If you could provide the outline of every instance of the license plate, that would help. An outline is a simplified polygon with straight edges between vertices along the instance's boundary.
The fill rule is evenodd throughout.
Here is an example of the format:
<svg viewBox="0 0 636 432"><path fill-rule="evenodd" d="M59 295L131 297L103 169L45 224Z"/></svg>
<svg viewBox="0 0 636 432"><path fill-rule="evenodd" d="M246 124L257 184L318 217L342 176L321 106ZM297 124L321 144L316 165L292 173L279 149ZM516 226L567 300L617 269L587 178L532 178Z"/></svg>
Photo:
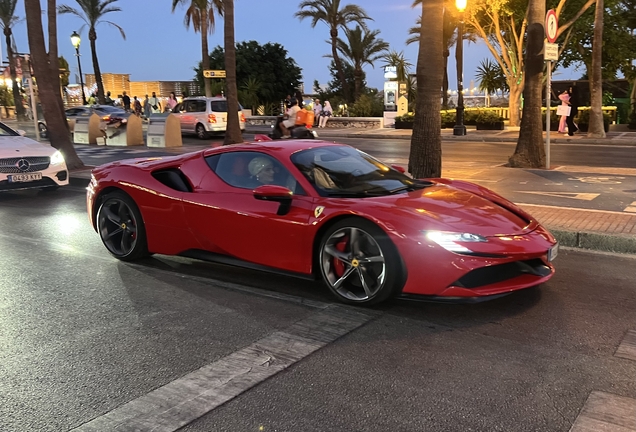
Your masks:
<svg viewBox="0 0 636 432"><path fill-rule="evenodd" d="M8 182L13 183L23 182L27 182L41 180L42 178L42 173L37 172L37 173L20 174L10 175L8 177Z"/></svg>
<svg viewBox="0 0 636 432"><path fill-rule="evenodd" d="M556 244L548 250L548 256L547 254L548 261L552 261L557 257L559 248L559 244L558 243Z"/></svg>

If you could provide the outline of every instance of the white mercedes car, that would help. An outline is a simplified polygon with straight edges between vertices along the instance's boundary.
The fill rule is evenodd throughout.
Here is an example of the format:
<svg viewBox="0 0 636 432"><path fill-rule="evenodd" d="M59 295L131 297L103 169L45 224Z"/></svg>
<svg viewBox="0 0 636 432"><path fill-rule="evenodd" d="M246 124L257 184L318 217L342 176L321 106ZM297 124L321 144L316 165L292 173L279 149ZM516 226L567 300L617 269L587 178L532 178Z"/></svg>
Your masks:
<svg viewBox="0 0 636 432"><path fill-rule="evenodd" d="M40 143L24 136L24 132L15 131L4 124L0 122L0 192L4 191L39 188L45 190L56 189L69 183L69 174L62 153L46 143Z"/></svg>

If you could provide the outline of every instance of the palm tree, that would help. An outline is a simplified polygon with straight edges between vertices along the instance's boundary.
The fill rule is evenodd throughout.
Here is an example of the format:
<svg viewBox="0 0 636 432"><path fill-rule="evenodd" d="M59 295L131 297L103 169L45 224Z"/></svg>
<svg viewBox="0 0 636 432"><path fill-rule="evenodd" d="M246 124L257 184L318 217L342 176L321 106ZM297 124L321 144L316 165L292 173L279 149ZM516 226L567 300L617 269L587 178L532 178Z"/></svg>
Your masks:
<svg viewBox="0 0 636 432"><path fill-rule="evenodd" d="M62 5L58 7L58 14L71 14L77 16L86 23L82 27L89 26L89 38L96 84L98 89L98 98L100 104L105 104L103 83L96 50L96 43L97 35L95 27L102 22L109 24L119 30L124 40L126 37L123 29L118 25L111 21L103 20L103 17L108 13L121 11L121 8L116 6L110 6L118 0L75 0L80 7L80 11L67 5Z"/></svg>
<svg viewBox="0 0 636 432"><path fill-rule="evenodd" d="M498 63L494 62L489 59L481 60L474 77L480 82L478 88L486 93L489 101L490 94L495 93L499 90L504 91L508 85L503 71Z"/></svg>
<svg viewBox="0 0 636 432"><path fill-rule="evenodd" d="M440 91L443 79L443 48L442 44L443 0L429 0L422 2L422 16L427 18L428 25L422 27L420 34L420 39L416 72L417 78L417 97L414 123L409 160L409 170L414 178L441 177L441 108Z"/></svg>
<svg viewBox="0 0 636 432"><path fill-rule="evenodd" d="M25 120L25 110L23 106L22 99L17 79L16 64L12 43L12 26L20 20L15 14L15 9L17 4L17 0L0 0L0 26L2 26L7 48L7 53L9 61L10 73L11 79L13 84L12 89L14 99L14 103L16 108L16 113L18 120Z"/></svg>
<svg viewBox="0 0 636 432"><path fill-rule="evenodd" d="M380 32L379 30L369 31L361 29L359 25L354 29L345 28L345 34L347 38L347 43L341 39L338 39L338 51L346 58L350 61L354 68L355 87L354 94L354 99L357 100L360 96L362 88L362 82L363 72L362 67L366 64L373 66L373 62L383 57L382 53L388 49L389 44L381 39L375 39Z"/></svg>
<svg viewBox="0 0 636 432"><path fill-rule="evenodd" d="M243 142L238 116L239 108L238 95L236 79L236 48L234 32L234 0L223 0L224 22L224 43L225 59L227 99L227 125L225 134L224 145L239 143Z"/></svg>
<svg viewBox="0 0 636 432"><path fill-rule="evenodd" d="M210 69L210 61L208 43L208 34L211 34L214 29L215 23L215 10L221 17L223 14L223 0L172 0L172 12L174 13L177 5L190 3L185 15L184 22L186 28L190 28L191 23L195 33L201 33L202 55L202 65L204 71ZM212 96L211 80L204 77L205 93L207 97Z"/></svg>
<svg viewBox="0 0 636 432"><path fill-rule="evenodd" d="M248 106L252 109L252 113L255 114L257 105L259 105L259 95L263 86L261 82L258 78L250 77L242 83L241 89L242 99L244 106Z"/></svg>
<svg viewBox="0 0 636 432"><path fill-rule="evenodd" d="M300 3L299 10L295 14L301 21L306 18L310 18L312 28L314 28L318 22L324 22L330 29L330 33L332 52L331 54L335 63L339 79L343 86L343 91L345 99L351 103L348 83L346 82L344 70L342 63L338 55L338 32L339 28L346 29L349 23L356 23L366 30L365 20L372 20L361 7L354 5L347 5L341 8L340 5L340 0L305 0Z"/></svg>
<svg viewBox="0 0 636 432"><path fill-rule="evenodd" d="M43 107L43 111L48 131L48 137L52 146L60 150L63 154L69 169L75 169L83 166L82 162L78 157L71 140L64 111L59 109L61 98L59 87L51 72L51 68L50 53L47 54L42 23L42 13L40 0L24 0L25 6L29 47L34 72L38 79L38 95ZM28 63L22 67L29 67ZM49 47L52 42L49 38Z"/></svg>
<svg viewBox="0 0 636 432"><path fill-rule="evenodd" d="M404 55L403 51L399 52L391 50L385 54L381 57L384 61L384 67L388 66L392 66L396 67L397 75L396 80L400 82L405 82L409 80L410 70L413 66L410 62L407 61Z"/></svg>

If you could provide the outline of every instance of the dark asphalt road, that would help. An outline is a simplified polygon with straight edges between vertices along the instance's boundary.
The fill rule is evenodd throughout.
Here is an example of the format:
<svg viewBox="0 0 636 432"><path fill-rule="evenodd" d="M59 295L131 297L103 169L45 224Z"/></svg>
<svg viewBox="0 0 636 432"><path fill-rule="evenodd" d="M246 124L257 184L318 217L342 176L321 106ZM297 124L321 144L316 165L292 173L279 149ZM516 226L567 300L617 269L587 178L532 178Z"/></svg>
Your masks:
<svg viewBox="0 0 636 432"><path fill-rule="evenodd" d="M562 250L556 261L557 275L546 285L477 305L453 305L396 301L374 310L379 316L181 429L189 432L202 431L568 431L593 389L635 398L636 362L613 356L627 330L636 329L636 258ZM325 290L316 283L161 255L132 265L111 258L86 220L83 189L71 187L52 193L15 193L0 196L0 431L65 431L79 426L180 377L317 313L317 309L333 302ZM187 411L189 402L183 398L181 411Z"/></svg>

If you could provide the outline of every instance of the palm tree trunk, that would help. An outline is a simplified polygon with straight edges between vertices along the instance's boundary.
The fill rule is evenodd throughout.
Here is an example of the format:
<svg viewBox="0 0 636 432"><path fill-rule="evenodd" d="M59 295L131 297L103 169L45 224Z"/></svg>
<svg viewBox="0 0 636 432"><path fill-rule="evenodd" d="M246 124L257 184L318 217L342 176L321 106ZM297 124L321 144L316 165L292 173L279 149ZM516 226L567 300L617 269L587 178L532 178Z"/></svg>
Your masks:
<svg viewBox="0 0 636 432"><path fill-rule="evenodd" d="M89 36L91 51L93 65L95 78L96 83L98 92L98 98L99 104L105 104L104 90L101 73L99 66L98 59L96 51L96 41L97 37L95 29L91 28L89 31Z"/></svg>
<svg viewBox="0 0 636 432"><path fill-rule="evenodd" d="M239 143L243 142L243 138L241 133L238 115L239 108L238 99L238 94L236 80L236 50L234 32L234 0L224 0L224 39L227 99L228 112L227 113L227 124L224 142L224 145Z"/></svg>
<svg viewBox="0 0 636 432"><path fill-rule="evenodd" d="M60 78L60 68L58 52L57 35L57 13L56 0L47 0L48 30L49 41L48 45L49 49L49 61L51 69L51 78L57 89L59 89L57 98L60 111L64 113L64 103L62 99L62 92ZM68 127L68 123L66 123L67 129Z"/></svg>
<svg viewBox="0 0 636 432"><path fill-rule="evenodd" d="M603 15L604 11L604 0L596 0L592 54L591 97L588 136L595 138L605 138L606 134L604 129L604 125L602 107L602 95L603 91L602 74L602 54L603 44L602 40L603 34L604 19Z"/></svg>
<svg viewBox="0 0 636 432"><path fill-rule="evenodd" d="M337 39L338 33L337 29L332 29L330 33L331 37L332 51L332 55L337 71L338 77L342 85L343 93L343 97L347 103L353 102L350 99L350 91L347 80L346 82L343 66L342 62L337 53Z"/></svg>
<svg viewBox="0 0 636 432"><path fill-rule="evenodd" d="M448 90L449 86L448 73L448 58L450 54L448 50L445 50L444 53L443 63L443 67L444 71L443 71L442 94L442 109L448 109Z"/></svg>
<svg viewBox="0 0 636 432"><path fill-rule="evenodd" d="M517 83L509 85L509 99L508 103L509 113L509 126L519 126L520 122L520 111L521 95L523 91L523 87ZM503 89L502 91L502 97L503 95Z"/></svg>
<svg viewBox="0 0 636 432"><path fill-rule="evenodd" d="M7 27L4 30L7 49L7 53L9 60L10 74L12 82L12 89L16 114L18 121L26 121L26 115L22 100L21 92L20 91L17 80L16 63L12 47L11 38L12 33L11 28Z"/></svg>
<svg viewBox="0 0 636 432"><path fill-rule="evenodd" d="M202 53L202 66L203 70L210 70L210 62L208 42L208 16L207 11L201 11L201 15L205 18L201 20L201 31ZM211 83L210 79L204 77L204 81L205 93L206 97L212 97Z"/></svg>
<svg viewBox="0 0 636 432"><path fill-rule="evenodd" d="M39 98L42 104L44 117L47 123L49 139L52 146L60 150L64 156L69 169L79 168L84 166L82 162L77 155L70 138L66 124L66 119L56 100L59 91L50 77L50 67L46 51L44 35L41 18L42 12L39 0L25 0L25 7L29 45L34 71L38 79Z"/></svg>
<svg viewBox="0 0 636 432"><path fill-rule="evenodd" d="M355 77L355 81L354 86L355 84L354 95L354 100L357 101L361 94L362 82L362 78L363 72L360 66L357 66L354 73Z"/></svg>
<svg viewBox="0 0 636 432"><path fill-rule="evenodd" d="M545 166L545 150L543 140L542 113L541 115L542 104L543 70L544 63L543 48L544 38L545 0L530 0L528 11L527 45L525 59L524 76L525 76L523 113L518 141L514 154L508 159L511 167L524 167L541 168ZM512 87L510 100L512 101Z"/></svg>
<svg viewBox="0 0 636 432"><path fill-rule="evenodd" d="M422 5L422 17L427 17L429 25L423 25L420 34L419 48L416 75L417 75L417 98L408 169L414 178L435 177L441 177L441 104L439 94L443 80L443 48L442 44L443 0L423 0Z"/></svg>

